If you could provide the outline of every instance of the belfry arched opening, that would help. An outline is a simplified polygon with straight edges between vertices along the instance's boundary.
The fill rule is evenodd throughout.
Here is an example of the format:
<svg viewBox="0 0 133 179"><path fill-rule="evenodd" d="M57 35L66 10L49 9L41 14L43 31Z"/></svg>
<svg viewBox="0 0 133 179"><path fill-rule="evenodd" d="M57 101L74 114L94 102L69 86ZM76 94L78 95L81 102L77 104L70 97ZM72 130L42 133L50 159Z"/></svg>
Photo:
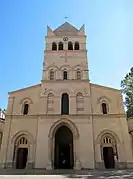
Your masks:
<svg viewBox="0 0 133 179"><path fill-rule="evenodd" d="M63 125L64 126L59 127L56 132L55 135L55 140L54 157L54 168L57 169L73 169L74 163L73 146L73 135L71 131L67 126Z"/></svg>

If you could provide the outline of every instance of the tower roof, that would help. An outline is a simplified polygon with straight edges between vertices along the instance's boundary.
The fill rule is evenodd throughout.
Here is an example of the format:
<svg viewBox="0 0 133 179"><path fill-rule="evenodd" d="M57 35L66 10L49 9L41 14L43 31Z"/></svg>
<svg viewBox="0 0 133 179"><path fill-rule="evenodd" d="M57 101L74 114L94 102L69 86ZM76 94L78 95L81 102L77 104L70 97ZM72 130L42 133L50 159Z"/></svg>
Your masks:
<svg viewBox="0 0 133 179"><path fill-rule="evenodd" d="M69 23L67 22L66 22L60 26L53 31L55 35L78 35L76 34L80 31Z"/></svg>

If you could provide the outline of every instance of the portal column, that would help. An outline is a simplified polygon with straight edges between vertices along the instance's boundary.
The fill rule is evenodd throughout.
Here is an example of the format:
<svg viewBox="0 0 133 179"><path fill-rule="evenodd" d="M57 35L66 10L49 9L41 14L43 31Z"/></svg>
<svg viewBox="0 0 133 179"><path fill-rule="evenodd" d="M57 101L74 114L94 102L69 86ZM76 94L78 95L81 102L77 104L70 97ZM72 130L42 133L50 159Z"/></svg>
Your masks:
<svg viewBox="0 0 133 179"><path fill-rule="evenodd" d="M78 144L78 139L75 139L74 137L74 169L79 170L81 169L81 165L79 157L79 153L78 148L79 147Z"/></svg>
<svg viewBox="0 0 133 179"><path fill-rule="evenodd" d="M28 148L28 157L27 164L27 168L33 168L33 145L30 144Z"/></svg>
<svg viewBox="0 0 133 179"><path fill-rule="evenodd" d="M46 170L52 170L52 155L53 151L52 138L49 137L48 144L48 163L46 167Z"/></svg>

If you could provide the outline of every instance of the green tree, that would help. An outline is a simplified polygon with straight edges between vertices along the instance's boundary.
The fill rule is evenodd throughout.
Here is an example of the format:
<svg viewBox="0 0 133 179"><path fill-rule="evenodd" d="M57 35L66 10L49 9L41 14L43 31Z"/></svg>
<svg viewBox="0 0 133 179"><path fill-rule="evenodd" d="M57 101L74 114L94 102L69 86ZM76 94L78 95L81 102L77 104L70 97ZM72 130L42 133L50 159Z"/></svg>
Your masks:
<svg viewBox="0 0 133 179"><path fill-rule="evenodd" d="M126 74L126 75L122 81L121 82L122 93L125 94L125 101L124 103L127 109L127 118L132 117L133 117L133 66L130 70L130 72Z"/></svg>

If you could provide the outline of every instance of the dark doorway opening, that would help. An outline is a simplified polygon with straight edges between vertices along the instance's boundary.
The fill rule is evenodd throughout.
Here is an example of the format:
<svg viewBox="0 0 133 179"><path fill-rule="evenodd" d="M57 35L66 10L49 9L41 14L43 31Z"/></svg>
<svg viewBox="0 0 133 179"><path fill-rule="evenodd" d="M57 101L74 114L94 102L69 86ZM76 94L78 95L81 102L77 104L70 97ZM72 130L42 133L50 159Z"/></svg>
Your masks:
<svg viewBox="0 0 133 179"><path fill-rule="evenodd" d="M56 132L55 136L55 140L54 157L54 169L73 169L74 164L73 147L73 135L71 131L68 127L64 126L60 127Z"/></svg>
<svg viewBox="0 0 133 179"><path fill-rule="evenodd" d="M28 148L18 148L17 150L16 163L16 169L24 169L26 167L27 161L28 152Z"/></svg>
<svg viewBox="0 0 133 179"><path fill-rule="evenodd" d="M103 155L105 168L110 169L111 169L115 168L115 164L114 155L113 148L111 147L104 147L103 150Z"/></svg>
<svg viewBox="0 0 133 179"><path fill-rule="evenodd" d="M67 93L63 93L62 95L61 102L61 113L62 115L66 115L69 114L69 97Z"/></svg>

